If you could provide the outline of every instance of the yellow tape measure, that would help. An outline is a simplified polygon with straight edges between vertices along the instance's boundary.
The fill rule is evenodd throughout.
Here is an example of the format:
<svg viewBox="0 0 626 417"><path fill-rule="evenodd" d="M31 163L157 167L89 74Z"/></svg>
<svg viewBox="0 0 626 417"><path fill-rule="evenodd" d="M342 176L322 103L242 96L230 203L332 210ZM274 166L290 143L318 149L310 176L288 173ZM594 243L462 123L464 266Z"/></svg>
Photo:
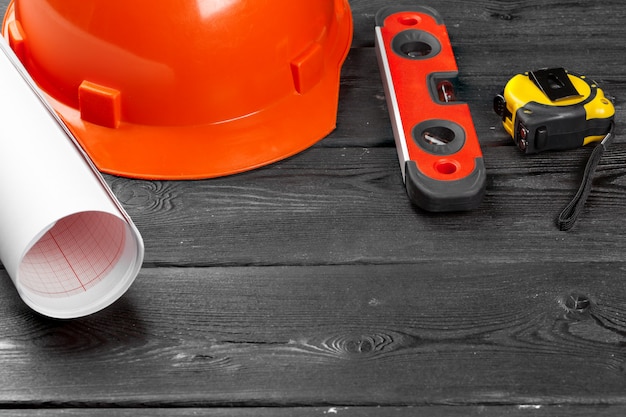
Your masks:
<svg viewBox="0 0 626 417"><path fill-rule="evenodd" d="M516 75L506 85L502 94L496 96L494 100L494 110L502 119L503 126L520 149L527 154L550 150L562 150L571 149L604 139L611 129L615 112L613 104L595 82L583 76L570 73L562 68L550 68Z"/></svg>

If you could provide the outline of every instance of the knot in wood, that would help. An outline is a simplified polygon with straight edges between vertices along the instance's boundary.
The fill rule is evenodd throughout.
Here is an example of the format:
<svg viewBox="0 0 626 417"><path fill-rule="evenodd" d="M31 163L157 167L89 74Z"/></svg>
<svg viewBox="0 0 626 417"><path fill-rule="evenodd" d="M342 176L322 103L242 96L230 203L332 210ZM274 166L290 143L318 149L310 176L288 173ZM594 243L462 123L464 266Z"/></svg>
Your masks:
<svg viewBox="0 0 626 417"><path fill-rule="evenodd" d="M371 335L365 335L343 336L331 339L326 344L329 349L340 356L350 358L370 358L380 354L394 343L392 336L385 334L373 334Z"/></svg>
<svg viewBox="0 0 626 417"><path fill-rule="evenodd" d="M582 294L574 293L567 296L564 304L567 310L578 313L582 313L589 309L591 305L590 298Z"/></svg>

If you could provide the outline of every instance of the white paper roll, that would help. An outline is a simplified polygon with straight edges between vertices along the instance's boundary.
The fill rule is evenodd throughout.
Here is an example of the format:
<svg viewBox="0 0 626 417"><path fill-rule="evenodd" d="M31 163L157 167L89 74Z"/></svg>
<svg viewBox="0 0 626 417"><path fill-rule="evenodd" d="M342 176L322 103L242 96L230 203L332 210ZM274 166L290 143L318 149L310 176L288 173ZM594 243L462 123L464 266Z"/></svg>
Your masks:
<svg viewBox="0 0 626 417"><path fill-rule="evenodd" d="M23 300L31 307L42 314L57 318L74 318L94 313L113 303L130 287L143 263L144 247L141 235L98 171L60 119L47 103L35 84L4 39L0 37L0 197L0 258Z"/></svg>

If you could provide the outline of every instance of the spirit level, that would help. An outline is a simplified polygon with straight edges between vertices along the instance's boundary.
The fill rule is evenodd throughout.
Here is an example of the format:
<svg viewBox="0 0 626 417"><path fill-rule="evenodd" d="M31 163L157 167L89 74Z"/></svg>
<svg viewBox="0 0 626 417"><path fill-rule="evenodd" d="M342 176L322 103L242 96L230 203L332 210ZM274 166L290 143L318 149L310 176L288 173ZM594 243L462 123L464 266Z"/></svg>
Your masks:
<svg viewBox="0 0 626 417"><path fill-rule="evenodd" d="M380 9L376 16L376 48L397 148L401 170L409 198L418 206L426 210L436 212L456 211L473 209L480 205L485 191L486 175L482 154L468 105L457 100L454 86L458 77L458 70L445 25L437 11L428 7L420 6L409 8L391 6Z"/></svg>

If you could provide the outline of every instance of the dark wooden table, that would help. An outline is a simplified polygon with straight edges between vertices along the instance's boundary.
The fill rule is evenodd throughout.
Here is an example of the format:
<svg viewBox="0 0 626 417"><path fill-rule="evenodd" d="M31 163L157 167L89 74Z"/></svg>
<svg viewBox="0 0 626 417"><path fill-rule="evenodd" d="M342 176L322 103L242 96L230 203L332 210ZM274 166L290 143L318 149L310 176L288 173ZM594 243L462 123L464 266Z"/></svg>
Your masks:
<svg viewBox="0 0 626 417"><path fill-rule="evenodd" d="M353 46L343 69L337 130L309 150L268 167L226 178L188 182L144 181L105 177L145 237L146 261L134 285L123 298L104 311L82 319L58 321L38 316L22 303L4 270L0 287L0 415L110 415L323 416L614 416L626 415L626 226L626 143L623 126L626 91L626 4L622 0L590 1L405 1L434 6L445 18L461 72L459 96L470 104L488 172L487 192L481 207L468 213L428 214L412 206L405 195L374 49L374 14L386 0L351 0L356 25ZM586 208L572 231L560 232L554 218L575 192L591 148L525 157L511 144L492 109L492 99L514 73L558 65L593 77L615 99L618 137L600 164ZM3 12L8 0L0 0Z"/></svg>

